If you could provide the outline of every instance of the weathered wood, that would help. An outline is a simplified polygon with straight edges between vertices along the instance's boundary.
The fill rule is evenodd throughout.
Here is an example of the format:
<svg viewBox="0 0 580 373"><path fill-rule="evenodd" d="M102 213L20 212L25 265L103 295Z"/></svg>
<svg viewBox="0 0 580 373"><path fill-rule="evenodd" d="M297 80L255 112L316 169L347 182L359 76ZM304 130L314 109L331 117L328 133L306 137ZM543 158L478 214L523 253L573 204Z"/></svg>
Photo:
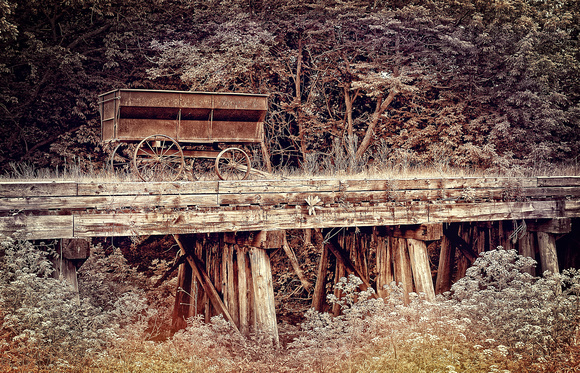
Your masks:
<svg viewBox="0 0 580 373"><path fill-rule="evenodd" d="M177 235L173 235L176 242L182 251L186 253L188 262L191 267L193 272L199 281L214 307L223 315L226 320L230 322L235 330L239 332L235 323L227 308L224 304L218 292L214 286L210 278L204 268L204 264L197 258L197 255L186 248L180 240L180 236L176 234Z"/></svg>
<svg viewBox="0 0 580 373"><path fill-rule="evenodd" d="M284 232L283 238L282 247L291 264L293 269L300 281L304 289L308 292L310 292L312 285L306 278L298 260L294 252L287 242L287 238L285 232Z"/></svg>
<svg viewBox="0 0 580 373"><path fill-rule="evenodd" d="M435 288L436 294L441 294L451 289L452 272L455 254L455 247L451 243L448 237L444 235L441 240L440 245L440 252L438 268L436 280L436 284Z"/></svg>
<svg viewBox="0 0 580 373"><path fill-rule="evenodd" d="M559 267L557 255L556 244L556 240L554 234L543 232L537 232L538 245L539 249L542 272L549 271L553 273L559 273Z"/></svg>
<svg viewBox="0 0 580 373"><path fill-rule="evenodd" d="M336 299L342 299L342 291L336 287L340 280L342 278L346 277L346 272L344 264L339 260L337 258L335 265L334 283L335 287L333 291ZM339 303L332 303L332 313L335 317L340 315L341 311L341 307Z"/></svg>
<svg viewBox="0 0 580 373"><path fill-rule="evenodd" d="M409 304L409 293L414 292L413 283L412 272L406 239L398 238L390 238L393 244L394 254L394 268L395 280L397 284L401 285L403 290L405 303Z"/></svg>
<svg viewBox="0 0 580 373"><path fill-rule="evenodd" d="M319 260L317 274L317 278L313 294L312 304L312 308L319 312L323 312L326 298L326 293L325 289L326 283L326 278L328 266L328 248L326 244L322 243L320 259ZM320 232L315 233L321 236ZM320 239L319 241L321 242L324 240Z"/></svg>
<svg viewBox="0 0 580 373"><path fill-rule="evenodd" d="M469 262L473 262L477 259L478 255L472 250L470 246L463 238L459 236L459 230L460 224L450 224L448 229L444 233L450 241L456 248L460 250L463 255L467 258Z"/></svg>
<svg viewBox="0 0 580 373"><path fill-rule="evenodd" d="M0 237L10 236L21 239L29 240L57 238L74 238L74 227L73 223L74 217L71 215L42 215L38 216L30 215L20 215L0 217Z"/></svg>
<svg viewBox="0 0 580 373"><path fill-rule="evenodd" d="M414 282L417 293L424 293L427 299L431 301L435 299L435 294L431 272L427 247L424 241L417 240L409 238L411 239L407 239L407 245L410 257Z"/></svg>
<svg viewBox="0 0 580 373"><path fill-rule="evenodd" d="M254 296L254 310L256 317L256 329L268 335L274 345L279 345L279 337L276 316L274 294L270 260L266 250L253 247L251 247L249 251L252 273Z"/></svg>
<svg viewBox="0 0 580 373"><path fill-rule="evenodd" d="M419 225L393 226L387 227L387 234L390 236L400 238L409 238L418 240L429 241L438 240L442 238L443 232L443 224L421 224Z"/></svg>
<svg viewBox="0 0 580 373"><path fill-rule="evenodd" d="M177 331L186 327L187 325L186 319L188 318L190 313L189 310L191 302L191 290L192 270L190 264L186 262L179 265L176 294L172 318L172 330ZM181 256L186 256L185 252L181 252Z"/></svg>
<svg viewBox="0 0 580 373"><path fill-rule="evenodd" d="M375 228L373 237L376 245L376 266L377 274L376 281L377 293L379 297L385 298L389 296L390 292L388 287L394 280L392 265L392 258L391 251L389 248L388 237L382 237L377 234Z"/></svg>
<svg viewBox="0 0 580 373"><path fill-rule="evenodd" d="M353 274L360 278L363 283L360 286L361 290L364 291L372 287L366 276L359 271L354 265L350 259L348 252L341 247L335 237L328 242L328 248L340 263L344 266L348 274ZM376 292L372 296L376 298Z"/></svg>
<svg viewBox="0 0 580 373"><path fill-rule="evenodd" d="M518 244L519 255L521 255L525 257L529 257L535 260L535 246L536 234L532 232L527 232L519 239ZM536 271L534 266L530 266L524 269L526 272L534 276Z"/></svg>
<svg viewBox="0 0 580 373"><path fill-rule="evenodd" d="M541 186L580 186L580 176L557 176L555 177L538 177L538 185Z"/></svg>
<svg viewBox="0 0 580 373"><path fill-rule="evenodd" d="M248 336L253 327L252 319L253 295L251 288L251 276L251 272L247 255L248 255L246 250L236 245L238 273L238 288L239 320L239 327L242 334Z"/></svg>
<svg viewBox="0 0 580 373"><path fill-rule="evenodd" d="M541 220L530 220L526 221L527 230L534 232L541 232L557 234L563 234L570 233L572 229L571 220L570 218L553 218L555 219Z"/></svg>
<svg viewBox="0 0 580 373"><path fill-rule="evenodd" d="M84 260L88 258L90 253L90 243L85 239L69 239L65 238L61 240L61 248L63 257L67 259L76 260Z"/></svg>
<svg viewBox="0 0 580 373"><path fill-rule="evenodd" d="M0 236L12 236L19 230L24 238L28 239L177 234L323 228L351 226L388 226L455 222L546 219L569 217L580 217L580 189L575 178L540 179L545 186L537 187L539 178L449 178L444 179L364 180L340 180L336 179L232 181L152 183L122 182L100 183L50 182L0 182ZM305 200L317 196L321 201L313 209ZM523 202L505 202L504 199L530 199ZM52 210L59 211L59 218L48 217ZM25 216L22 211L31 211L33 215Z"/></svg>
<svg viewBox="0 0 580 373"><path fill-rule="evenodd" d="M224 303L228 310L235 324L239 326L240 325L239 320L238 290L237 277L238 274L234 265L234 252L232 244L223 244L222 261L222 292Z"/></svg>
<svg viewBox="0 0 580 373"><path fill-rule="evenodd" d="M77 272L77 268L74 261L68 259L64 257L58 257L51 260L53 264L55 270L52 274L52 277L61 280L63 280L71 286L74 293L76 293L75 300L76 304L80 306L80 300L78 282Z"/></svg>

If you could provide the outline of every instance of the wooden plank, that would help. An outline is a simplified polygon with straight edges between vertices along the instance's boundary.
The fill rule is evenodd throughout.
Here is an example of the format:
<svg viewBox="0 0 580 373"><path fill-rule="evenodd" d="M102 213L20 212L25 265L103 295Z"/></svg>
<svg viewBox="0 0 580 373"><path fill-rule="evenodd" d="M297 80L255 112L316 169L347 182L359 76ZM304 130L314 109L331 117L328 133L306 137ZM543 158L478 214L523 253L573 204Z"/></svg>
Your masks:
<svg viewBox="0 0 580 373"><path fill-rule="evenodd" d="M353 274L360 278L362 282L360 286L361 290L364 291L372 287L368 280L354 265L350 259L348 252L341 247L335 237L334 239L327 243L329 249L340 263L344 266L348 273ZM375 291L372 296L372 297L376 298L377 296Z"/></svg>
<svg viewBox="0 0 580 373"><path fill-rule="evenodd" d="M124 182L78 182L78 196L89 196L104 195L108 196L121 195L166 195L203 194L216 194L218 191L218 181L198 181L194 182Z"/></svg>
<svg viewBox="0 0 580 373"><path fill-rule="evenodd" d="M73 216L69 215L45 215L37 216L20 214L13 216L0 217L0 237L10 236L15 238L29 240L59 238L74 238L73 227Z"/></svg>
<svg viewBox="0 0 580 373"><path fill-rule="evenodd" d="M169 211L171 212L84 214L75 216L74 237L152 235L158 234L226 232L314 228L323 228L353 226L375 226L416 224L461 221L483 221L549 218L562 216L560 203L548 201L543 202L514 202L477 204L419 205L400 206L396 204L377 206L361 206L349 208L342 207L330 208L323 207L313 215L309 215L305 207L290 209L219 210L197 211Z"/></svg>
<svg viewBox="0 0 580 373"><path fill-rule="evenodd" d="M235 181L219 181L218 193L223 194L234 194L277 193L324 192L328 192L339 191L340 182L336 179L305 179L287 180L261 180L257 181L253 180Z"/></svg>
<svg viewBox="0 0 580 373"><path fill-rule="evenodd" d="M157 207L168 208L205 207L218 207L217 196L210 194L193 195L130 195L100 196L96 197L92 196L74 197L42 197L8 198L0 199L0 211L31 211L54 210L66 210L70 209L79 210L91 209L104 210L112 210L125 208L138 209L152 209Z"/></svg>
<svg viewBox="0 0 580 373"><path fill-rule="evenodd" d="M15 197L38 196L77 196L77 183L73 181L29 181L25 182L11 181L6 182L0 182L0 197Z"/></svg>
<svg viewBox="0 0 580 373"><path fill-rule="evenodd" d="M561 176L557 177L551 176L553 177L538 177L538 186L559 186L557 187L566 186L573 186L577 187L580 186L580 176Z"/></svg>

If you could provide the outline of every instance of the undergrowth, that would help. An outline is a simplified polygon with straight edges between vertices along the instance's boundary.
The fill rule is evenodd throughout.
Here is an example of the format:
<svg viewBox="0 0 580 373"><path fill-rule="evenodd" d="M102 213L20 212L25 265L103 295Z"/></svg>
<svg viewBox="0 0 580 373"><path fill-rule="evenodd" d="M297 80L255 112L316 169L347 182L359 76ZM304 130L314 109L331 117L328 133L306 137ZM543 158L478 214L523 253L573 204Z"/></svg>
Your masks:
<svg viewBox="0 0 580 373"><path fill-rule="evenodd" d="M344 295L339 299L331 296L329 300L340 305L342 312L338 317L310 310L293 340L282 346L273 345L267 336L258 334L243 337L221 317L214 317L209 324L196 317L190 318L185 329L159 339L159 329L166 327L170 308L160 298L160 291L128 265L119 251L105 253L101 247L94 247L92 256L82 269L79 284L81 290L80 305L64 281L51 278L50 252L40 250L28 242L4 240L1 251L0 300L1 321L0 336L0 371L19 372L69 371L74 372L514 372L571 372L580 369L580 348L578 344L580 315L580 271L567 269L560 274L545 273L543 277L533 277L524 270L535 262L503 248L481 254L463 279L455 283L450 292L438 296L435 301L427 301L422 295L412 294L410 304L405 305L401 288L391 283L388 298L373 298L373 290L359 291L360 279L353 276L341 279L337 285Z"/></svg>

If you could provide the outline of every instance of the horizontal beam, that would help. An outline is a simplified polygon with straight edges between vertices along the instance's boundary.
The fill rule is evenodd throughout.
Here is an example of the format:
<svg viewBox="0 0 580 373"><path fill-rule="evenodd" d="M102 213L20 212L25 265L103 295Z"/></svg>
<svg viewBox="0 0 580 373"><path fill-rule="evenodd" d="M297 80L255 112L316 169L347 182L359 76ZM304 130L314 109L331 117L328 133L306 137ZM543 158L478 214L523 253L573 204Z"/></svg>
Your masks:
<svg viewBox="0 0 580 373"><path fill-rule="evenodd" d="M427 224L450 222L489 221L521 219L547 219L563 217L567 201L536 201L530 202L427 204L422 203L403 205L396 203L388 203L372 206L350 206L321 207L315 210L315 214L310 214L307 206L296 206L292 208L228 208L200 210L100 213L90 213L82 212L70 215L17 215L0 217L0 236L11 236L19 232L22 238L31 239L109 236L127 236L246 231L364 226L377 226Z"/></svg>

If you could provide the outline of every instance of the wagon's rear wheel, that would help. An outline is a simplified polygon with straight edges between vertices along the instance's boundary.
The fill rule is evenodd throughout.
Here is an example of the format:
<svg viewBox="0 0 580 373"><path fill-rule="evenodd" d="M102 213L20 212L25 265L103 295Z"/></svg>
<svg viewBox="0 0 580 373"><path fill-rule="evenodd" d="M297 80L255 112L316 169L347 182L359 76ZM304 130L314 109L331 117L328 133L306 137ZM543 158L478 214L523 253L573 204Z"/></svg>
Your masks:
<svg viewBox="0 0 580 373"><path fill-rule="evenodd" d="M248 154L243 150L239 148L228 148L221 151L216 158L215 163L215 169L218 176L221 180L245 180L249 175L251 168L251 163Z"/></svg>
<svg viewBox="0 0 580 373"><path fill-rule="evenodd" d="M133 166L139 177L144 181L173 181L178 179L182 174L184 167L184 156L182 148L175 139L165 135L153 135L144 139L138 144L133 157Z"/></svg>
<svg viewBox="0 0 580 373"><path fill-rule="evenodd" d="M126 174L130 167L131 163L131 148L125 143L118 143L114 149L111 153L109 160L108 166L111 173L116 174Z"/></svg>

